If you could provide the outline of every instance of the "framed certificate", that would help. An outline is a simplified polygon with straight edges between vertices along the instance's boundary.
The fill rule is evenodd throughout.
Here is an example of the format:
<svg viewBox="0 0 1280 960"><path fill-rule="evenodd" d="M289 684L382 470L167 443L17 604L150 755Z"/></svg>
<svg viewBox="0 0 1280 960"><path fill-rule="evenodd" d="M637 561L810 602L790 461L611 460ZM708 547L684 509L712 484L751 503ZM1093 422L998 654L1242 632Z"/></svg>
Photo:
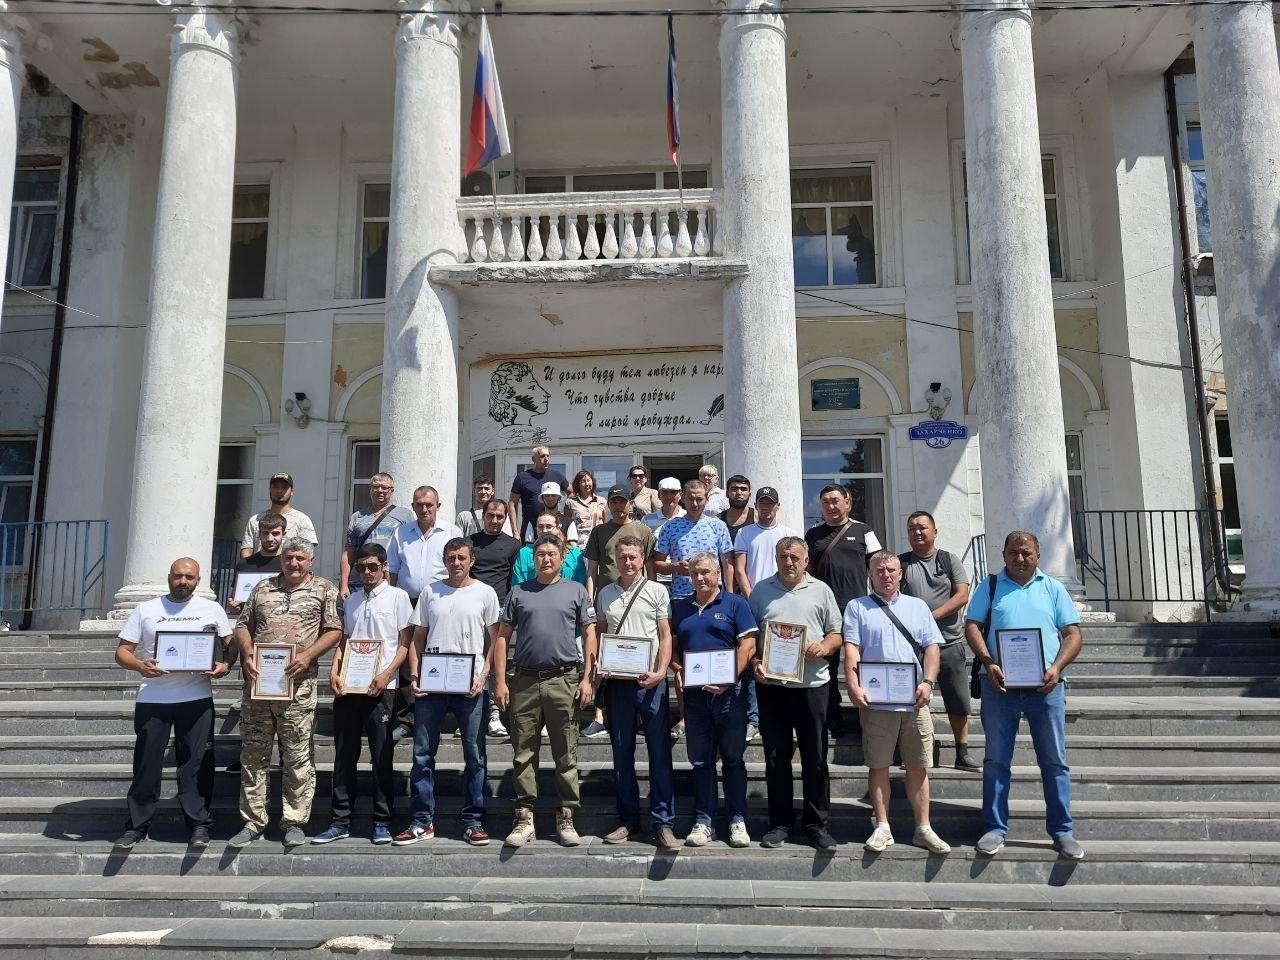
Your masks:
<svg viewBox="0 0 1280 960"><path fill-rule="evenodd" d="M624 636L605 633L601 637L600 656L598 666L598 673L621 678L635 678L652 671L656 641L650 638Z"/></svg>
<svg viewBox="0 0 1280 960"><path fill-rule="evenodd" d="M473 684L474 676L475 654L459 654L425 653L422 658L417 686L422 691L429 693L445 693L469 695Z"/></svg>
<svg viewBox="0 0 1280 960"><path fill-rule="evenodd" d="M251 691L251 698L255 700L292 700L294 696L294 681L285 672L293 658L294 645L281 643L263 643L254 645L254 660L258 674Z"/></svg>
<svg viewBox="0 0 1280 960"><path fill-rule="evenodd" d="M365 694L379 671L384 643L380 640L350 638L347 642L343 651L341 674L341 680L347 694Z"/></svg>
<svg viewBox="0 0 1280 960"><path fill-rule="evenodd" d="M235 571L231 599L236 602L243 603L247 601L255 586L262 581L278 575L277 572L241 571Z"/></svg>
<svg viewBox="0 0 1280 960"><path fill-rule="evenodd" d="M996 630L997 661L1004 675L1006 689L1037 689L1044 686L1045 661L1040 628L1008 628Z"/></svg>
<svg viewBox="0 0 1280 960"><path fill-rule="evenodd" d="M684 653L683 685L687 688L694 688L712 685L733 685L737 679L737 649L723 649Z"/></svg>
<svg viewBox="0 0 1280 960"><path fill-rule="evenodd" d="M215 653L218 645L215 631L156 631L152 657L160 668L172 673L183 672L207 672L213 669Z"/></svg>
<svg viewBox="0 0 1280 960"><path fill-rule="evenodd" d="M806 626L771 620L764 624L761 654L761 671L767 677L774 680L799 682L803 679L804 663L804 651L807 631Z"/></svg>
<svg viewBox="0 0 1280 960"><path fill-rule="evenodd" d="M916 698L916 691L920 683L917 663L907 663L863 661L858 664L859 684L866 691L870 703L874 705L914 706Z"/></svg>

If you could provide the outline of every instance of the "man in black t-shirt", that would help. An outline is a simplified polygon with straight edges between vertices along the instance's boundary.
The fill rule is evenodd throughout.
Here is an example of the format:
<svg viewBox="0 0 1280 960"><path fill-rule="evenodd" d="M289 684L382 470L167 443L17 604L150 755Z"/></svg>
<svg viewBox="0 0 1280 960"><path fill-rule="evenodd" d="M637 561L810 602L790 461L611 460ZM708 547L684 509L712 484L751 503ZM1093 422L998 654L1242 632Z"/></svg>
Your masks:
<svg viewBox="0 0 1280 960"><path fill-rule="evenodd" d="M498 499L490 499L486 504L482 515L483 529L471 535L473 562L471 576L492 588L497 595L500 606L505 604L509 592L513 567L522 546L518 540L504 532L508 510L506 503ZM504 740L508 733L492 695L496 679L491 675L489 681L489 716L487 730L488 736Z"/></svg>
<svg viewBox="0 0 1280 960"><path fill-rule="evenodd" d="M756 522L757 518L754 508L749 505L751 490L750 480L742 475L733 475L726 481L726 494L730 507L720 515L720 519L725 523L729 531L731 543L735 541L738 533L741 529ZM741 589L737 583L731 582L723 586L729 591L741 595Z"/></svg>
<svg viewBox="0 0 1280 960"><path fill-rule="evenodd" d="M569 481L562 472L549 467L551 456L549 447L540 445L534 447L531 454L532 468L518 473L511 488L508 524L511 534L521 541L532 538L529 534L537 517L544 510L541 498L543 484L552 480L559 485L563 494L567 495Z"/></svg>
<svg viewBox="0 0 1280 960"><path fill-rule="evenodd" d="M871 526L852 519L850 515L852 504L848 489L838 484L829 484L820 491L819 499L825 522L816 525L804 533L810 556L809 571L830 587L842 612L851 600L867 595L867 559L882 547ZM840 695L840 683L830 683L828 687L827 725L832 735L839 736L845 731ZM832 676L839 676L839 651L827 658ZM855 712L854 723L859 723Z"/></svg>

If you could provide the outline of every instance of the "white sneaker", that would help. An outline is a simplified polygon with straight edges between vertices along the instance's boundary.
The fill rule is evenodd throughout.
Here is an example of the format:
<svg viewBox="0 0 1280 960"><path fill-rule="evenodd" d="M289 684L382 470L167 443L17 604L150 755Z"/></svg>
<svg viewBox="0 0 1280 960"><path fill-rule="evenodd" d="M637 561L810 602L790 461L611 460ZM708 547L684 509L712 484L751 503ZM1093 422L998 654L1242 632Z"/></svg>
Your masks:
<svg viewBox="0 0 1280 960"><path fill-rule="evenodd" d="M488 722L487 731L488 736L496 738L504 738L508 736L508 731L497 714L492 714Z"/></svg>
<svg viewBox="0 0 1280 960"><path fill-rule="evenodd" d="M872 833L865 843L865 849L872 853L881 853L895 843L894 838L888 825L881 824L876 826Z"/></svg>
<svg viewBox="0 0 1280 960"><path fill-rule="evenodd" d="M951 851L951 847L937 835L929 825L916 827L912 841L913 845L920 847L936 854L946 854Z"/></svg>
<svg viewBox="0 0 1280 960"><path fill-rule="evenodd" d="M750 837L743 821L739 820L735 820L731 822L728 843L730 847L739 848L744 848L750 846Z"/></svg>
<svg viewBox="0 0 1280 960"><path fill-rule="evenodd" d="M686 846L695 847L700 847L705 845L714 839L714 830L709 824L697 823L691 830L684 841Z"/></svg>

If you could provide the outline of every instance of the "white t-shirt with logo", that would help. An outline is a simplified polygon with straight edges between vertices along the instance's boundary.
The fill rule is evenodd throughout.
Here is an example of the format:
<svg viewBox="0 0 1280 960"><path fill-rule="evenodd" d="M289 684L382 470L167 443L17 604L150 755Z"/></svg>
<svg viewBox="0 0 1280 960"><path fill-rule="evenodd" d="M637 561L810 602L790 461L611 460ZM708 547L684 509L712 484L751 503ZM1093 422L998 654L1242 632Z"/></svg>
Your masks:
<svg viewBox="0 0 1280 960"><path fill-rule="evenodd" d="M740 528L734 542L734 553L746 555L745 565L750 582L753 586L762 582L777 573L776 547L779 541L786 537L799 537L798 533L788 526L778 523L769 528L762 527L757 522Z"/></svg>
<svg viewBox="0 0 1280 960"><path fill-rule="evenodd" d="M221 606L205 598L194 596L183 602L174 602L166 595L142 603L134 608L119 635L120 639L137 645L135 654L140 661L153 658L156 630L201 631L211 628L220 638L227 638L232 632L225 612ZM137 703L180 703L212 698L211 679L203 673L171 673L155 678L142 677L136 699Z"/></svg>
<svg viewBox="0 0 1280 960"><path fill-rule="evenodd" d="M473 677L479 676L483 668L489 627L498 623L500 610L496 592L489 586L478 580L467 586L456 588L442 580L430 584L423 592L411 619L412 624L427 627L425 652L471 654L475 656Z"/></svg>

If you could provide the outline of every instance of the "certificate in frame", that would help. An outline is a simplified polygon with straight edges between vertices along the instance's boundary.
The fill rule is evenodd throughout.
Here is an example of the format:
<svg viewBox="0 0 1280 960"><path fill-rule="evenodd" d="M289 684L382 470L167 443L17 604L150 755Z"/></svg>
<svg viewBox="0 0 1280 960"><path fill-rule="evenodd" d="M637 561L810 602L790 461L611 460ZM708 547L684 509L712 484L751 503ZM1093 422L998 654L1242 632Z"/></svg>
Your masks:
<svg viewBox="0 0 1280 960"><path fill-rule="evenodd" d="M380 669L383 649L382 640L359 638L349 638L345 644L340 677L346 694L367 694L370 686Z"/></svg>
<svg viewBox="0 0 1280 960"><path fill-rule="evenodd" d="M284 672L292 661L294 653L294 645L285 643L262 643L254 645L254 662L258 675L253 684L251 691L251 699L260 700L291 701L294 697L294 681L292 677L288 677Z"/></svg>
<svg viewBox="0 0 1280 960"><path fill-rule="evenodd" d="M269 579L278 575L278 571L270 572L264 572L248 570L235 571L231 596L232 601L242 603L246 602L256 585L264 580Z"/></svg>
<svg viewBox="0 0 1280 960"><path fill-rule="evenodd" d="M872 705L893 706L914 706L916 699L916 691L920 684L919 669L916 663L864 661L858 664L859 683Z"/></svg>
<svg viewBox="0 0 1280 960"><path fill-rule="evenodd" d="M760 660L762 674L771 680L797 682L803 680L804 666L804 650L807 643L807 628L802 625L769 619L764 626Z"/></svg>
<svg viewBox="0 0 1280 960"><path fill-rule="evenodd" d="M1004 675L1004 685L1006 689L1038 689L1044 686L1044 673L1046 668L1041 629L1037 627L1025 628L1005 628L996 630L997 661Z"/></svg>
<svg viewBox="0 0 1280 960"><path fill-rule="evenodd" d="M737 682L737 650L732 648L686 652L684 656L682 685L689 690L706 686L731 685Z"/></svg>
<svg viewBox="0 0 1280 960"><path fill-rule="evenodd" d="M213 669L217 646L216 632L212 630L203 631L161 630L155 633L151 657L161 668L170 673L205 673Z"/></svg>
<svg viewBox="0 0 1280 960"><path fill-rule="evenodd" d="M422 656L417 686L419 690L425 693L440 693L469 695L474 681L475 673L475 654L426 652Z"/></svg>
<svg viewBox="0 0 1280 960"><path fill-rule="evenodd" d="M652 671L656 641L652 638L628 636L606 633L601 635L600 654L597 669L600 674L618 678L636 678Z"/></svg>

